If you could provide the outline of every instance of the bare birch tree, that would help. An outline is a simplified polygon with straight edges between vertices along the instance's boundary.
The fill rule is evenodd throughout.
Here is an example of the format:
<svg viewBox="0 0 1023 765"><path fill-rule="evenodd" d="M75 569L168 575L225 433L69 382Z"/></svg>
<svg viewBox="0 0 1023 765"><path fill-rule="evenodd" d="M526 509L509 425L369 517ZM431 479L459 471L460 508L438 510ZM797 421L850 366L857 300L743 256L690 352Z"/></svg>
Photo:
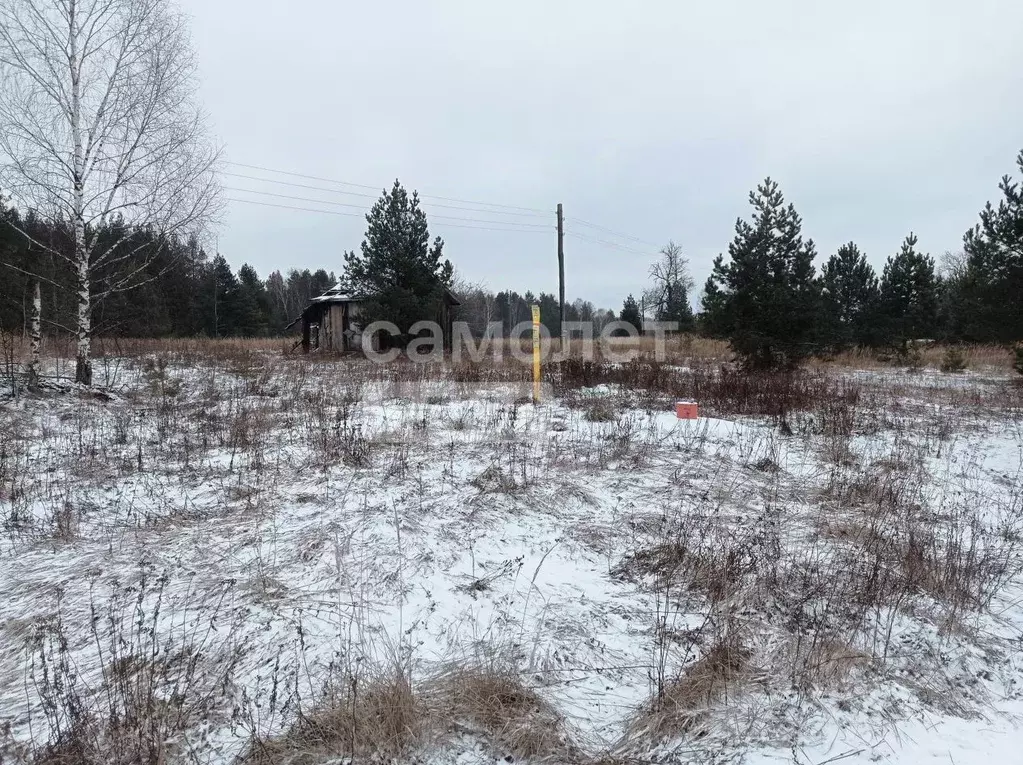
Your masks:
<svg viewBox="0 0 1023 765"><path fill-rule="evenodd" d="M146 251L132 240L132 232L144 227L159 239L192 233L211 221L218 211L219 197L215 166L219 153L208 137L196 98L195 64L183 18L166 0L0 0L0 183L17 205L56 225L68 226L73 244L71 253L49 250L72 269L77 299L76 381L91 386L92 311L94 303L114 292L135 287L146 275ZM110 223L122 223L123 236L100 245L96 230ZM96 276L104 273L102 290ZM49 251L41 241L33 244Z"/></svg>
<svg viewBox="0 0 1023 765"><path fill-rule="evenodd" d="M660 321L678 321L684 330L692 319L692 311L688 301L688 295L694 284L688 268L688 259L684 256L682 247L674 241L670 241L660 252L660 258L650 268L649 272L653 286L644 292L643 299L645 306L654 310L654 318Z"/></svg>

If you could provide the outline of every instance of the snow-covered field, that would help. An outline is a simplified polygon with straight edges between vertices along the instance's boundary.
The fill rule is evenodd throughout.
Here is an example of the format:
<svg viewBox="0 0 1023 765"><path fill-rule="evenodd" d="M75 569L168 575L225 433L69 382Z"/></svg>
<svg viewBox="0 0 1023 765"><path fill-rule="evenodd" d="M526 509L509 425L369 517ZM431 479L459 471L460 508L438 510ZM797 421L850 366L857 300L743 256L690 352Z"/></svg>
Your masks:
<svg viewBox="0 0 1023 765"><path fill-rule="evenodd" d="M701 420L678 421L669 396L608 385L574 389L559 384L537 408L522 398L529 386L415 366L397 375L358 364L256 355L244 358L118 359L113 400L73 392L4 401L0 413L0 761L329 762L371 757L377 729L390 731L389 754L399 761L466 763L523 757L572 762L1010 763L1020 761L1023 737L1023 388L998 375L830 371L845 393L778 417L741 415L705 405ZM480 694L481 677L505 691Z"/></svg>

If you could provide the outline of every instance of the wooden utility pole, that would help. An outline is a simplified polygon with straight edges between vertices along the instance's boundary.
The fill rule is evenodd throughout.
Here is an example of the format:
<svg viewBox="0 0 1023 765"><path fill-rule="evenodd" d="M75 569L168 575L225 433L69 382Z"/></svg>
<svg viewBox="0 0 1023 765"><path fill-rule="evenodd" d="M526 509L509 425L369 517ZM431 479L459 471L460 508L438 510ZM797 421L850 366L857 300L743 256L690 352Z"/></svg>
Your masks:
<svg viewBox="0 0 1023 765"><path fill-rule="evenodd" d="M566 333L565 290L564 263L564 245L563 207L561 203L557 204L557 238L559 273L559 292L561 339L561 348L565 349L567 340Z"/></svg>

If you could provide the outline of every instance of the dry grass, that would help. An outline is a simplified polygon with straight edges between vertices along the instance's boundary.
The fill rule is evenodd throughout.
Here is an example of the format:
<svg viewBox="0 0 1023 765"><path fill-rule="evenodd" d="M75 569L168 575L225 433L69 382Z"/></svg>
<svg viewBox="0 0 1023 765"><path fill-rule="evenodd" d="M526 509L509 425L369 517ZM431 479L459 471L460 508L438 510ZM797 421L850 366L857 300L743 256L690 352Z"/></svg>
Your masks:
<svg viewBox="0 0 1023 765"><path fill-rule="evenodd" d="M805 640L794 637L785 643L777 660L779 665L790 667L794 685L806 694L819 689L841 691L848 688L855 673L868 667L873 660L872 656L839 640L819 635L816 639Z"/></svg>
<svg viewBox="0 0 1023 765"><path fill-rule="evenodd" d="M430 708L415 690L408 668L394 664L381 671L362 677L352 676L336 681L326 696L311 709L300 714L298 721L285 733L277 737L255 738L240 762L255 765L298 765L328 761L336 758L386 760L402 759L423 745L434 729L432 715L438 710Z"/></svg>
<svg viewBox="0 0 1023 765"><path fill-rule="evenodd" d="M585 403L584 410L585 408L584 416L587 421L594 422L613 422L619 418L619 412L614 402L607 398L602 397Z"/></svg>
<svg viewBox="0 0 1023 765"><path fill-rule="evenodd" d="M96 359L131 358L147 355L169 354L184 360L207 358L248 358L268 353L295 354L295 336L248 338L140 338L98 337L93 340ZM935 370L946 366L951 348L968 370L988 369L1009 372L1013 370L1014 355L1010 347L992 344L950 346L936 343L915 350L914 364ZM663 361L672 364L692 364L715 365L731 361L733 356L726 341L686 334L668 335L663 345ZM642 360L653 360L657 352L657 341L651 334L642 337L594 339L575 338L569 341L566 356L601 361L627 352ZM905 360L886 352L869 349L851 349L825 359L811 359L810 367L835 367L855 369L880 369L907 365ZM74 361L75 339L64 335L44 337L44 356ZM533 351L531 338L494 340L492 352L509 359L513 346L526 358ZM26 338L11 336L13 358L27 358L28 343ZM546 338L541 345L546 358L562 352L561 338ZM483 365L493 364L493 358L484 358Z"/></svg>
<svg viewBox="0 0 1023 765"><path fill-rule="evenodd" d="M901 663L897 625L913 619L931 624L940 635L965 634L1008 583L1023 574L1023 509L1016 494L985 507L951 489L937 512L925 492L932 479L915 447L898 437L889 455L877 456L862 468L857 454L850 465L834 468L830 483L821 494L816 526L804 529L797 515L764 513L733 518L710 505L710 496L667 510L651 536L655 543L625 555L613 572L651 589L658 605L652 699L630 724L630 741L663 741L708 734L727 717L728 696L756 697L765 678L788 678L788 687L803 695L842 694L863 680L866 668L886 670ZM782 473L758 471L774 497L792 490ZM944 668L918 656L913 673L943 678ZM680 617L686 614L705 614L702 624ZM735 623L747 625L743 641ZM966 709L961 701L941 709Z"/></svg>
<svg viewBox="0 0 1023 765"><path fill-rule="evenodd" d="M720 638L699 658L683 668L681 674L666 683L632 722L631 736L658 739L672 739L684 734L694 735L699 723L711 706L726 699L730 693L735 693L750 668L751 653L734 633Z"/></svg>
<svg viewBox="0 0 1023 765"><path fill-rule="evenodd" d="M210 645L207 635L181 628L161 638L155 628L168 609L164 579L151 580L142 572L137 588L116 592L107 604L91 604L90 638L99 651L100 677L87 677L73 655L68 630L58 611L56 619L34 625L31 643L32 651L28 676L42 700L49 739L22 753L15 761L26 760L38 765L137 765L141 763L160 765L180 759L187 748L187 732L219 718L217 703L226 692L240 657L233 645L236 622L227 621L220 645ZM215 619L222 609L226 590L211 603Z"/></svg>
<svg viewBox="0 0 1023 765"><path fill-rule="evenodd" d="M994 344L954 345L966 368L972 370L993 369L1007 372L1012 370L1012 352L1006 346ZM900 365L900 360L890 354L863 349L853 349L838 354L828 362L837 366L855 369L876 369ZM920 365L927 368L940 369L947 359L949 346L936 343L918 349Z"/></svg>
<svg viewBox="0 0 1023 765"><path fill-rule="evenodd" d="M490 743L498 757L541 759L570 753L573 748L553 707L522 682L522 675L494 661L473 661L446 666L415 686L408 669L394 665L370 676L333 685L327 695L299 715L298 721L282 735L256 738L240 762L253 765L303 765L341 758L350 760L395 761L415 760L429 744L443 744L447 738L466 732L479 735Z"/></svg>
<svg viewBox="0 0 1023 765"><path fill-rule="evenodd" d="M630 555L614 572L620 576L630 577L652 575L664 586L679 586L686 592L703 594L711 603L720 603L732 597L756 572L758 563L753 548L744 541L735 542L719 539L711 540L703 536L679 535L671 541Z"/></svg>
<svg viewBox="0 0 1023 765"><path fill-rule="evenodd" d="M483 733L503 756L507 754L517 758L544 759L559 755L565 758L573 749L564 730L562 720L551 704L523 682L523 674L495 659L482 659L450 666L437 677L435 684L439 699L443 698L450 720L468 725L470 730Z"/></svg>

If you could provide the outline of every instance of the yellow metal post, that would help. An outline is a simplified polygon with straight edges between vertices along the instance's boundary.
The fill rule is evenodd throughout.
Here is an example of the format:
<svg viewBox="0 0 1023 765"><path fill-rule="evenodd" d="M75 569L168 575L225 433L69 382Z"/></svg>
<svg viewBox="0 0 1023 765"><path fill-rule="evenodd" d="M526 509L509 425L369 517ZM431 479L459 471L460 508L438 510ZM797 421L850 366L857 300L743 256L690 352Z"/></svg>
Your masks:
<svg viewBox="0 0 1023 765"><path fill-rule="evenodd" d="M540 328L540 309L538 305L532 305L532 312L533 334L533 404L540 404L541 388L541 351Z"/></svg>

